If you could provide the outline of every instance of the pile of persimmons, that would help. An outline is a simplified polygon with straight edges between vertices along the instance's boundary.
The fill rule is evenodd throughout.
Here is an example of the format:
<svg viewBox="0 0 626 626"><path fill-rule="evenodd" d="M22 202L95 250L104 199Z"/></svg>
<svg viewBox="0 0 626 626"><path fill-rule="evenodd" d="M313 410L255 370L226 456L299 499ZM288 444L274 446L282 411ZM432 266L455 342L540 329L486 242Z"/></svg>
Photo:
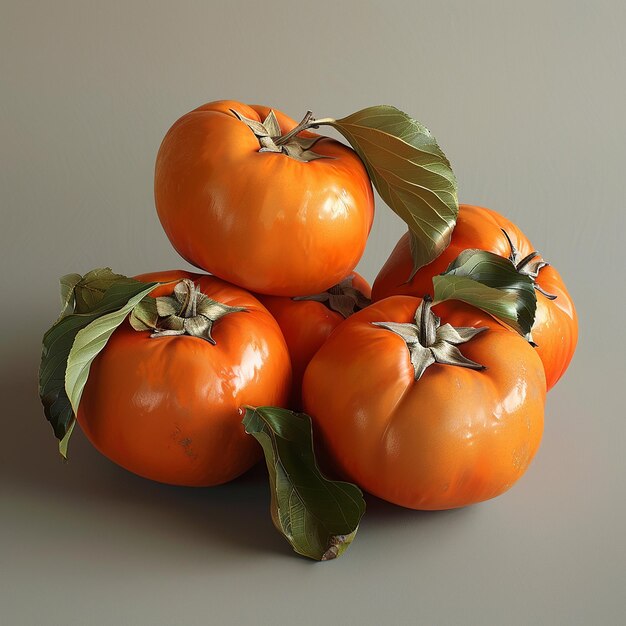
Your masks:
<svg viewBox="0 0 626 626"><path fill-rule="evenodd" d="M205 273L171 270L129 278L105 268L61 278L63 313L44 337L39 393L64 457L75 422L98 450L119 465L145 478L182 486L214 486L237 478L265 456L269 473L273 521L297 552L319 560L337 557L352 542L365 507L360 489L397 505L417 509L447 509L476 503L502 494L522 476L540 446L546 393L568 368L578 337L574 305L557 271L547 263L516 225L490 209L458 204L456 182L448 161L427 128L392 106L371 107L340 120L306 115L300 124L274 109L227 100L206 104L180 118L165 135L155 162L155 200L158 218L179 255ZM374 190L409 226L371 286L354 270L365 249L374 216ZM310 131L324 125L332 128L351 144Z"/></svg>

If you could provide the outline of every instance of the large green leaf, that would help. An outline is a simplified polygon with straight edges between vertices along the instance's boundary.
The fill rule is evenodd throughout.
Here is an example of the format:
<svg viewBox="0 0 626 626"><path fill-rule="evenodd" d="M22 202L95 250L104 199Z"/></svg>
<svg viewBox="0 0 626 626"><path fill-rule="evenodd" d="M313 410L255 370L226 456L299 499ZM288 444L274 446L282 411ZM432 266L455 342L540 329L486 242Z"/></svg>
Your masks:
<svg viewBox="0 0 626 626"><path fill-rule="evenodd" d="M68 356L65 377L65 390L75 414L77 413L82 393L88 377L90 366L94 359L104 347L112 334L136 305L154 289L156 283L152 283L147 286L143 283L138 283L146 288L133 296L120 308L95 319L85 327L78 331Z"/></svg>
<svg viewBox="0 0 626 626"><path fill-rule="evenodd" d="M531 330L534 323L536 308L536 295L531 277L518 272L511 261L493 253L482 250L470 249L464 251L452 262L444 273L433 278L434 294L435 303L447 300L457 300L465 302L486 312L505 324L511 327L531 341Z"/></svg>
<svg viewBox="0 0 626 626"><path fill-rule="evenodd" d="M449 243L458 212L457 183L449 162L428 129L393 106L382 105L367 108L339 120L326 121L343 135L362 159L373 183L381 197L408 225L411 235L411 249L414 265L414 272L440 255Z"/></svg>
<svg viewBox="0 0 626 626"><path fill-rule="evenodd" d="M274 407L247 408L243 422L247 433L253 435L262 446L269 474L271 497L271 513L274 524L292 546L296 552L315 560L328 560L341 555L354 539L362 516L365 510L365 503L360 489L351 483L329 480L322 475L316 463L313 447L311 419L308 415Z"/></svg>
<svg viewBox="0 0 626 626"><path fill-rule="evenodd" d="M70 400L66 392L65 385L66 372L69 355L75 340L80 331L102 316L119 311L127 306L130 300L134 299L139 295L154 288L158 283L148 284L123 277L112 283L106 290L95 308L85 313L70 313L60 318L44 335L41 362L39 372L39 394L44 408L44 412L60 442L61 455L66 456L68 439L74 424L75 417Z"/></svg>

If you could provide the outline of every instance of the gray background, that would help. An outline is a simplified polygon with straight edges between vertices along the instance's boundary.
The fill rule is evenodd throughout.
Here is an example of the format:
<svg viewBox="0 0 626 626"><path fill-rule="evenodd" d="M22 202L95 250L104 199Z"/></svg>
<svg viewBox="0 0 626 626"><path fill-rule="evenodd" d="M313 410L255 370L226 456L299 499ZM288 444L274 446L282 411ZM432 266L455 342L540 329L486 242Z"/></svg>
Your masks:
<svg viewBox="0 0 626 626"><path fill-rule="evenodd" d="M625 623L624 363L623 192L626 130L623 2L219 2L28 2L3 0L0 22L1 235L3 312L1 377L3 414L2 479L0 506L0 621L4 624L621 624ZM320 565L296 558L271 526L263 467L229 485L211 490L179 489L150 483L113 466L75 433L68 466L58 462L55 443L35 394L41 334L58 312L57 279L62 274L108 265L125 274L185 266L166 241L152 205L153 161L162 135L178 116L206 101L222 98L269 104L298 119L309 107L319 116L341 116L375 103L392 103L429 125L454 164L462 201L490 206L516 221L565 277L580 312L581 340L572 367L548 398L545 436L537 458L523 480L502 498L463 510L438 513L412 512L372 499L355 543L341 560ZM381 203L360 271L372 279L404 227Z"/></svg>

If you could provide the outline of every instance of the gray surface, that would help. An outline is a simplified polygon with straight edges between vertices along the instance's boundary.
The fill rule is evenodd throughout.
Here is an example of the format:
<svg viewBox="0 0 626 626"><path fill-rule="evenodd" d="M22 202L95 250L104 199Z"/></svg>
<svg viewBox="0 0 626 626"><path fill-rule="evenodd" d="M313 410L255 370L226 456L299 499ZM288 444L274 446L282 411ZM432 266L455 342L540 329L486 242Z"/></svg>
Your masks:
<svg viewBox="0 0 626 626"><path fill-rule="evenodd" d="M621 624L625 623L624 362L624 280L623 276L625 125L624 3L541 2L257 3L22 2L3 2L0 29L1 238L3 307L2 358L3 437L0 512L0 623L5 624L482 624ZM107 264L126 274L184 266L161 232L152 203L152 165L161 136L178 116L205 101L226 97L273 105L298 118L309 107L319 116L340 116L374 103L394 103L429 125L454 163L463 201L491 206L516 221L565 277L580 312L581 340L571 371L548 397L546 433L538 456L522 481L504 497L466 510L425 515L371 500L357 540L343 559L318 565L294 557L270 524L263 473L259 470L230 485L212 490L184 490L153 484L120 470L92 450L79 432L72 440L70 465L59 464L53 439L35 395L40 335L57 313L57 277ZM404 228L381 204L361 270L371 279Z"/></svg>

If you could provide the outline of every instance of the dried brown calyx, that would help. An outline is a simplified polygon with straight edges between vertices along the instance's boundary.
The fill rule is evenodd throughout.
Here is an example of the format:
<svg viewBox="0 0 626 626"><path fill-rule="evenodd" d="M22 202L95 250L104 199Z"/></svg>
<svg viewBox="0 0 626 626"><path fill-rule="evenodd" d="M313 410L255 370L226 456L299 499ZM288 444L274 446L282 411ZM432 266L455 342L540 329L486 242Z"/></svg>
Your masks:
<svg viewBox="0 0 626 626"><path fill-rule="evenodd" d="M541 293L548 299L553 300L558 296L546 292L541 286L537 284L536 280L541 269L549 265L549 263L543 260L536 250L522 258L520 253L515 246L506 230L501 229L510 247L509 259L515 267L517 271L528 276L532 279L534 288Z"/></svg>
<svg viewBox="0 0 626 626"><path fill-rule="evenodd" d="M314 301L324 303L330 309L341 314L345 319L357 311L369 306L372 302L363 293L353 286L353 282L354 276L349 276L336 285L323 292L314 295L294 297L293 301Z"/></svg>
<svg viewBox="0 0 626 626"><path fill-rule="evenodd" d="M175 285L173 295L154 298L146 298L133 312L130 319L131 324L135 330L152 330L151 338L186 335L203 339L212 344L216 343L211 333L213 324L226 315L233 313L246 311L245 307L232 307L213 300L201 292L199 286L195 285L190 279L184 279Z"/></svg>
<svg viewBox="0 0 626 626"><path fill-rule="evenodd" d="M457 366L477 370L484 370L486 367L465 357L457 346L469 341L478 334L485 331L488 327L454 327L449 324L440 325L442 320L431 311L432 299L426 295L415 312L414 323L373 322L373 324L391 331L398 335L405 341L415 373L415 381L419 380L427 368L434 363Z"/></svg>
<svg viewBox="0 0 626 626"><path fill-rule="evenodd" d="M322 137L298 137L299 133L309 128L317 128L319 124L331 122L335 120L325 119L315 120L310 110L298 125L283 135L275 114L271 109L263 122L251 119L244 116L232 108L231 112L253 132L259 142L260 147L259 152L267 152L280 153L302 162L307 162L322 158L330 158L311 150Z"/></svg>

